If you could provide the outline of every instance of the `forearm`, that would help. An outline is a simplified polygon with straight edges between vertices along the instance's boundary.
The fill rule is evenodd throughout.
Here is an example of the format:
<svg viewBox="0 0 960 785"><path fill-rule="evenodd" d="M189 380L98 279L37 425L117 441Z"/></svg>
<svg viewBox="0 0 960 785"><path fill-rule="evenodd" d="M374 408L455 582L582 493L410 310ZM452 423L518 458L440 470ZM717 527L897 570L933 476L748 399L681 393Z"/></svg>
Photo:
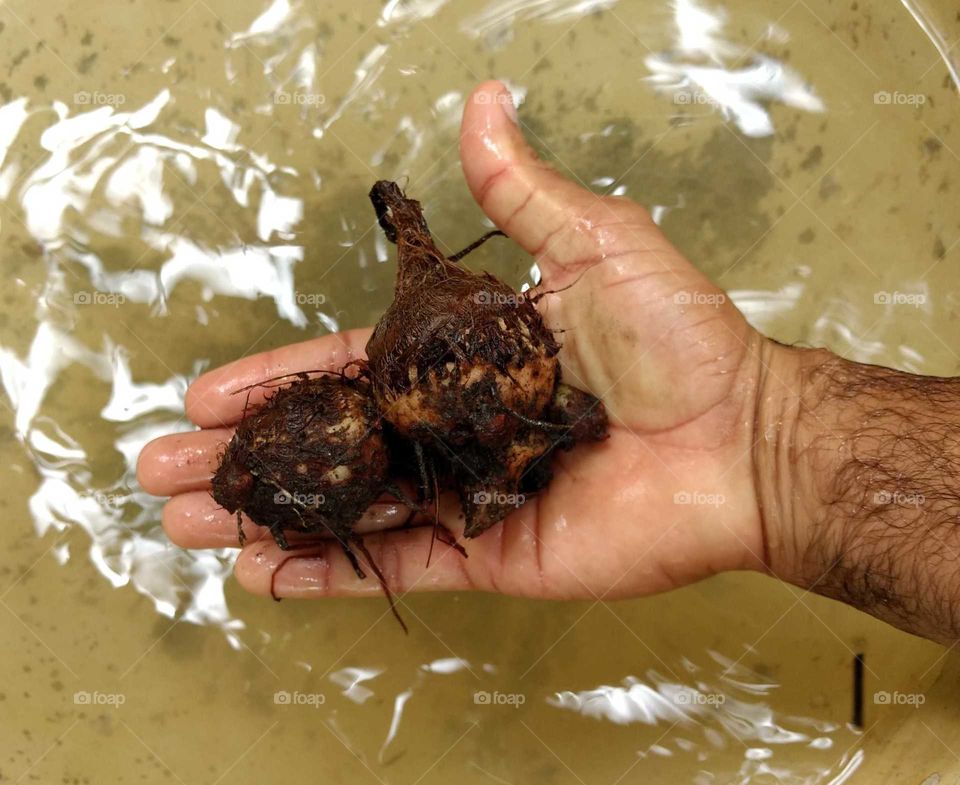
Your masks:
<svg viewBox="0 0 960 785"><path fill-rule="evenodd" d="M769 343L757 412L756 483L764 525L765 559L771 573L793 583L850 604L906 630L944 642L960 638L960 379L924 377L846 361L824 350L800 350Z"/></svg>

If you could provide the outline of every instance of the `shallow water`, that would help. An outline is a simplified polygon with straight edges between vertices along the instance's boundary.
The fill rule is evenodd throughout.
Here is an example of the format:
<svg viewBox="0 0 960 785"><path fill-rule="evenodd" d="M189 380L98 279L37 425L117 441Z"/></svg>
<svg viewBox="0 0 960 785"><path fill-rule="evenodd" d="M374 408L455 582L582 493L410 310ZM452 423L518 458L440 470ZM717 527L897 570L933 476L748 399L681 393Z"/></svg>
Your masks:
<svg viewBox="0 0 960 785"><path fill-rule="evenodd" d="M378 602L273 603L244 595L229 578L232 552L187 553L168 544L158 524L162 503L137 488L133 463L142 444L161 433L183 428L182 391L200 370L252 352L373 321L390 298L394 270L365 195L373 179L407 177L444 246L461 248L487 227L460 179L455 138L464 96L482 78L505 77L516 93L528 138L563 171L599 191L623 193L650 207L668 235L731 294L755 325L780 340L825 345L854 358L937 375L960 373L956 280L960 151L953 64L941 57L960 32L949 4L782 2L657 6L608 0L503 0L468 5L434 0L377 4L142 0L115 6L69 1L49 11L26 1L0 5L0 230L6 274L0 318L2 504L8 540L0 558L0 623L7 645L0 656L0 781L263 782L301 776L354 782L552 782L837 783L858 780L873 723L904 708L867 703L865 736L850 726L853 653L866 653L868 691L917 692L936 676L943 651L844 608L758 576L726 575L665 596L620 603L541 604L488 596L445 595L404 598L413 633L406 639ZM506 241L479 250L471 261L523 285L532 263Z"/></svg>

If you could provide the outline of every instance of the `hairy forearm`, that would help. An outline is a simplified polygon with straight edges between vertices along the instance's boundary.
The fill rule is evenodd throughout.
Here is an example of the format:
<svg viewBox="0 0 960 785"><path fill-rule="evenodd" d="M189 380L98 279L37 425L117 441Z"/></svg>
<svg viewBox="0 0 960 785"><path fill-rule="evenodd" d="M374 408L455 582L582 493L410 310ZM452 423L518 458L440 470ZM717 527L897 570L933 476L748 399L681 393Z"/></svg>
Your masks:
<svg viewBox="0 0 960 785"><path fill-rule="evenodd" d="M824 350L800 350L769 343L757 414L756 479L764 526L766 562L771 573L800 586L853 605L903 629L944 642L960 638L960 379L924 377L847 361Z"/></svg>

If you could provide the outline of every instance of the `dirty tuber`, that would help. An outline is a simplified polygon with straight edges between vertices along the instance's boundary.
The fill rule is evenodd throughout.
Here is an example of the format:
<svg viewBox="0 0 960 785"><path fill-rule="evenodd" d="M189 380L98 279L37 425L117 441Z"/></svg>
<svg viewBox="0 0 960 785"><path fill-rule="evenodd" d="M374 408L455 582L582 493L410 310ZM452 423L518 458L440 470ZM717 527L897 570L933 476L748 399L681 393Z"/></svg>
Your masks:
<svg viewBox="0 0 960 785"><path fill-rule="evenodd" d="M246 414L226 448L212 483L214 499L224 508L268 528L280 549L293 550L286 533L299 532L335 538L360 577L365 576L361 558L380 581L393 606L383 575L352 528L365 510L384 495L390 495L411 509L411 518L429 515L441 490L457 492L465 519L464 536L474 538L502 520L528 496L546 488L551 478L549 455L555 450L606 438L607 417L600 399L563 383L558 358L559 344L535 306L544 293L517 292L489 273L474 274L457 262L499 231L489 233L457 254L447 257L435 245L418 201L406 197L395 182L379 181L369 195L386 238L397 246L397 273L394 299L375 327L366 347L367 359L338 370L298 374L261 383L277 390L260 406ZM435 537L467 555L434 513ZM410 496L402 488L415 486Z"/></svg>

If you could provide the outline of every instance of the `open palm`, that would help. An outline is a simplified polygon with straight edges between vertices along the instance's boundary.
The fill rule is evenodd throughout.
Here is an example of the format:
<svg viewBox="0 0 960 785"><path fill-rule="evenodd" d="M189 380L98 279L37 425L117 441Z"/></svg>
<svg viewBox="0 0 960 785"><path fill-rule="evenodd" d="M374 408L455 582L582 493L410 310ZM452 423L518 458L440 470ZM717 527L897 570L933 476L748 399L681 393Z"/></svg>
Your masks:
<svg viewBox="0 0 960 785"><path fill-rule="evenodd" d="M564 381L602 397L610 415L610 439L554 457L555 478L547 490L467 545L468 559L449 549L437 551L427 567L431 528L396 528L407 515L395 505L377 505L358 525L393 590L477 589L548 598L623 597L670 589L724 570L762 568L763 538L753 481L754 420L764 341L717 289L671 246L642 208L626 199L599 196L570 182L534 156L523 140L506 89L495 81L480 85L468 100L461 130L461 156L467 183L486 215L535 258L543 274L543 290L564 290L543 297L538 304L549 326L562 329ZM187 413L200 431L163 437L144 447L139 464L140 483L151 493L173 496L164 509L164 527L173 541L188 548L238 546L235 518L214 503L208 490L219 452L242 413L244 398L231 392L271 377L305 369L336 368L362 355L369 330L356 330L284 347L224 366L199 378L187 392ZM273 573L283 564L273 586L279 596L325 596L379 593L377 582L359 580L336 543L314 545L289 562L266 531L245 521L248 542L236 564L237 579L250 591L269 595ZM441 519L458 535L463 527L455 499L441 502Z"/></svg>

